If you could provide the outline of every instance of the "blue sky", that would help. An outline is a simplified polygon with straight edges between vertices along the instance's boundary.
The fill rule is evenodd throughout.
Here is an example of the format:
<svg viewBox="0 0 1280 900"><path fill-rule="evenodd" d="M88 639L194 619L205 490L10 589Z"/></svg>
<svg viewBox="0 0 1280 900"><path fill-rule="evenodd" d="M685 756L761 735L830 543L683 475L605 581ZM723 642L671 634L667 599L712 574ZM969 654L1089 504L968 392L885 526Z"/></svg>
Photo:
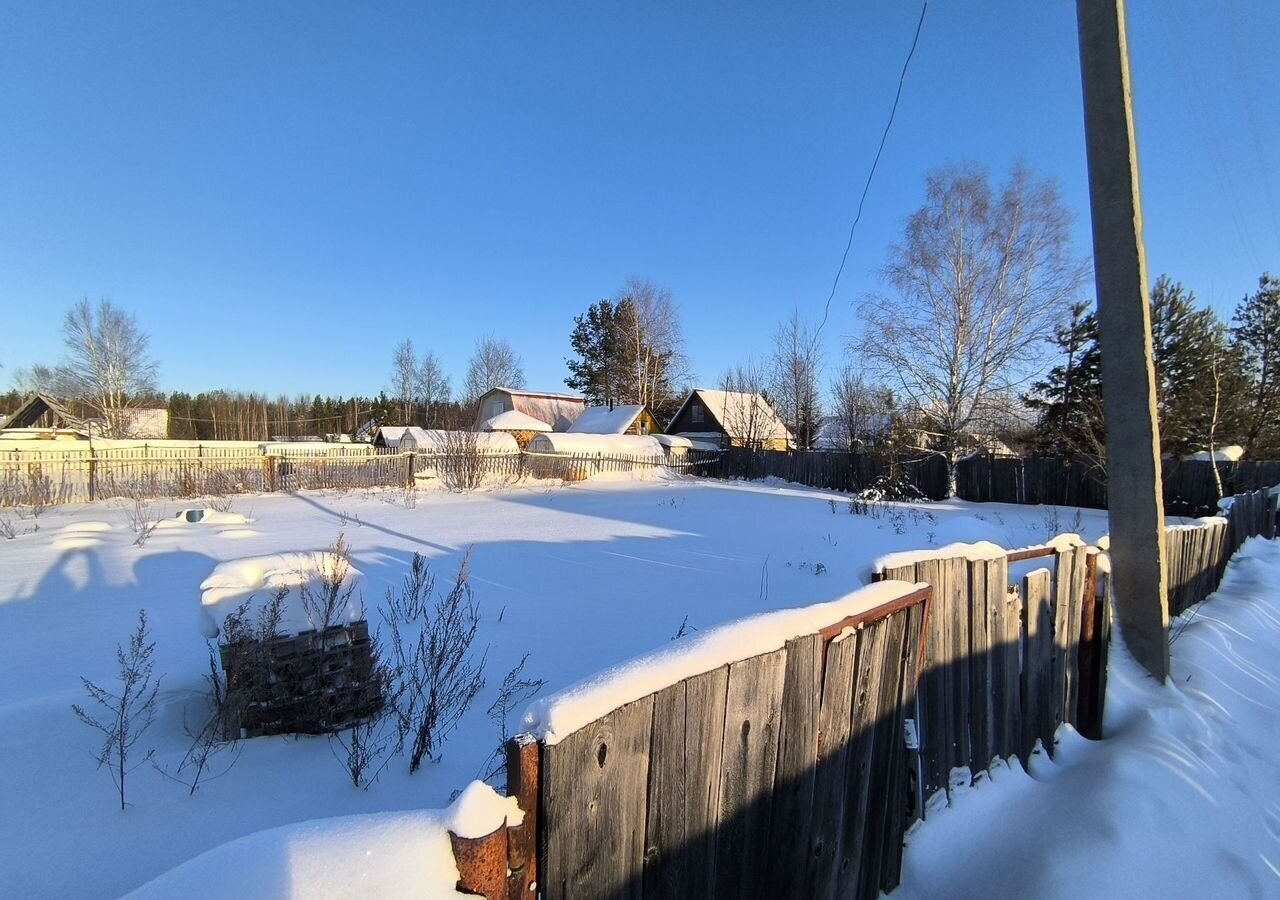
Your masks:
<svg viewBox="0 0 1280 900"><path fill-rule="evenodd" d="M458 383L476 335L507 336L522 356L531 386L562 390L572 317L635 274L669 286L680 307L693 367L706 383L746 356L766 352L774 327L793 308L820 317L919 11L915 2L831 3L32 3L0 2L0 365L0 386L15 367L57 359L61 313L81 296L107 297L134 313L149 333L169 391L228 387L276 392L371 393L386 385L391 347L404 336L435 351ZM1226 315L1264 269L1280 271L1280 22L1273 0L1141 0L1129 9L1149 270L1170 273ZM1076 219L1078 251L1090 251L1074 2L932 2L896 121L824 335L832 369L857 328L852 305L878 284L877 267L921 197L922 173L949 160L974 159L1000 175L1016 157L1058 181Z"/></svg>

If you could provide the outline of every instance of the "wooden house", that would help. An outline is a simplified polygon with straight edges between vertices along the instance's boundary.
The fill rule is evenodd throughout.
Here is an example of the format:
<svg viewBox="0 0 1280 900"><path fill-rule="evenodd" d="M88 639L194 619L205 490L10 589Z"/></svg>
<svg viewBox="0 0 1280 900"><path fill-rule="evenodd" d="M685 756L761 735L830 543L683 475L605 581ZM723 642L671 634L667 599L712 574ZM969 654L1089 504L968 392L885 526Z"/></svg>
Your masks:
<svg viewBox="0 0 1280 900"><path fill-rule="evenodd" d="M566 431L585 409L585 400L581 396L565 394L529 391L498 387L492 389L480 397L476 406L475 424L478 428L484 422L506 412L514 410L547 424L555 431Z"/></svg>
<svg viewBox="0 0 1280 900"><path fill-rule="evenodd" d="M757 449L786 450L792 445L791 433L762 394L729 391L697 389L689 394L666 430L668 434L681 435L694 440L713 442L723 447L751 447Z"/></svg>

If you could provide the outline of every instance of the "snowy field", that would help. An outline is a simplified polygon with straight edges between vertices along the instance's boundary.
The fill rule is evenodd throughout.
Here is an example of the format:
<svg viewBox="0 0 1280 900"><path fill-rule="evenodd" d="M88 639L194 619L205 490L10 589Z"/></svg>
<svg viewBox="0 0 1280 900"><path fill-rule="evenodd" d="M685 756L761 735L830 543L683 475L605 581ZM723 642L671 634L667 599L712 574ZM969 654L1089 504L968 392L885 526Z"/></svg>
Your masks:
<svg viewBox="0 0 1280 900"><path fill-rule="evenodd" d="M1105 530L1104 512L957 502L892 506L873 516L852 514L845 496L791 486L674 479L518 488L468 495L421 492L411 506L398 491L253 496L239 499L230 516L158 529L142 547L135 546L126 505L108 503L53 509L38 518L39 531L0 544L0 841L7 897L116 897L188 860L249 834L277 828L254 852L224 853L198 871L232 868L226 888L249 876L281 893L315 891L323 857L339 849L375 873L414 851L394 839L425 828L423 809L444 808L453 794L480 775L499 737L485 713L504 674L528 652L525 675L547 680L546 694L623 660L668 644L683 624L699 630L751 614L834 599L869 581L873 557L886 552L983 539L1018 548L1069 530L1095 541ZM212 574L244 570L237 560L322 551L344 532L372 624L386 586L399 583L414 551L445 581L470 548L472 580L483 618L477 645L488 650L487 687L435 762L411 777L397 760L367 792L352 788L325 738L261 738L244 742L236 767L188 798L186 789L144 766L129 779L130 810L120 813L109 778L94 767L95 734L74 719L69 706L84 701L80 675L105 684L114 676L114 647L128 638L140 607L148 610L163 680L160 715L142 742L163 766L175 767L190 743L183 732L184 708L196 706L207 664L199 586ZM1124 670L1113 681L1136 693L1112 705L1114 725L1161 709ZM1031 780L1020 774L1005 788L973 794L1025 805L1035 812ZM367 813L387 814L351 830L320 823L279 831L294 822ZM963 804L939 821L937 841L946 844L947 820L967 822ZM1068 742L1062 772L1093 753ZM1201 646L1201 632L1189 629L1176 651ZM908 870L917 885L927 881L908 858ZM1178 698L1207 685L1178 686ZM1054 783L1076 792L1067 775ZM228 896L255 895L243 885Z"/></svg>

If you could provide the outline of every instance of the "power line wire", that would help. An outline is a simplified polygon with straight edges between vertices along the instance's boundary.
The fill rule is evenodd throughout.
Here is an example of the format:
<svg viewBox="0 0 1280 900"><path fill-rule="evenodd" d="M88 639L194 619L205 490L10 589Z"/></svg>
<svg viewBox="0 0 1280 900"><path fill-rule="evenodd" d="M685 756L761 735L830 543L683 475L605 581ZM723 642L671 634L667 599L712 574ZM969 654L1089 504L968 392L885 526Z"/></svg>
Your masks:
<svg viewBox="0 0 1280 900"><path fill-rule="evenodd" d="M816 344L818 338L829 317L830 307L835 295L851 249L855 232L863 214L865 203L895 117L904 88L907 74L918 45L928 6L928 0L924 0L909 51L904 62L889 115L882 133L878 147L863 188L855 216L849 230L848 238L824 310L823 318L814 333L813 343Z"/></svg>

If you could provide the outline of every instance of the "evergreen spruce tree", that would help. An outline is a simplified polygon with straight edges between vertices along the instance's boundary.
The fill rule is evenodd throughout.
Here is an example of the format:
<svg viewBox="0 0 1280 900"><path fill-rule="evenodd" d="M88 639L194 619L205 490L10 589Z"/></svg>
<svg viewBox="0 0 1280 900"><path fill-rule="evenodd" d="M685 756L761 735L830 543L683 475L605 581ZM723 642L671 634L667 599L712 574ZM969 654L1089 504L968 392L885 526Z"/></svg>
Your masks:
<svg viewBox="0 0 1280 900"><path fill-rule="evenodd" d="M1101 362L1096 315L1090 311L1090 304L1079 303L1072 305L1070 322L1058 327L1050 341L1066 357L1063 363L1055 367L1023 397L1024 402L1039 413L1036 447L1039 452L1082 460L1105 470L1105 426L1102 407Z"/></svg>
<svg viewBox="0 0 1280 900"><path fill-rule="evenodd" d="M1234 345L1240 354L1243 369L1249 383L1244 413L1243 445L1247 458L1268 459L1280 458L1280 372L1280 279L1264 273L1259 279L1258 292L1244 298L1236 308L1231 331Z"/></svg>

